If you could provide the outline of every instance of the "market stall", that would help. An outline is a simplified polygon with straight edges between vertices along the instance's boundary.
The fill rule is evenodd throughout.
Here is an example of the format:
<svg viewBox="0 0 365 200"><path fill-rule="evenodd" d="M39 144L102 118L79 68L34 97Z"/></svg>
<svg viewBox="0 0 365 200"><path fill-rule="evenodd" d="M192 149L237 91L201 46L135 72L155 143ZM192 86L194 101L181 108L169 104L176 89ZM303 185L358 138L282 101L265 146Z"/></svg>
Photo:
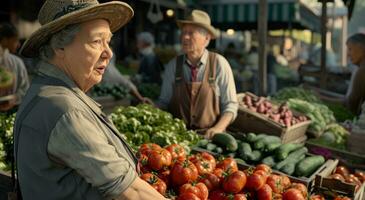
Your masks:
<svg viewBox="0 0 365 200"><path fill-rule="evenodd" d="M195 131L187 129L185 124L182 120L174 118L171 114L148 105L128 106L117 106L110 114L110 118L139 158L142 172L141 177L163 195L173 199L193 199L197 200L216 199L312 199L352 199L359 200L363 199L365 175L359 170L364 170L365 157L348 150L349 132L337 123L352 116L343 114L343 110L334 108L330 109L311 92L302 88L287 88L277 93L274 97L259 97L249 93L239 94L239 116L231 126L228 132L218 133L208 140L199 135ZM10 171L10 157L12 153L12 127L15 117L15 113L1 114L0 134L1 144L0 152L1 170Z"/></svg>

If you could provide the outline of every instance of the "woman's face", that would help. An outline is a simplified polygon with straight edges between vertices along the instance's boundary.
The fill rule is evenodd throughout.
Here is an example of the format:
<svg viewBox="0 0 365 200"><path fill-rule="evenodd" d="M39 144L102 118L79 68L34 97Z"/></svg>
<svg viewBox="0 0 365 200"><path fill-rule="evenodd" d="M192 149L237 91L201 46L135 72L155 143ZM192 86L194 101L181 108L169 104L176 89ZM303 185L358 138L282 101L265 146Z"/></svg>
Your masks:
<svg viewBox="0 0 365 200"><path fill-rule="evenodd" d="M349 42L348 44L347 42L347 52L348 56L353 64L358 65L364 60L365 60L365 49L362 45Z"/></svg>
<svg viewBox="0 0 365 200"><path fill-rule="evenodd" d="M83 91L86 91L96 84L100 82L108 64L113 54L109 46L112 35L108 21L100 19L89 21L81 24L81 29L76 35L72 43L64 48L63 62L66 72L76 83Z"/></svg>

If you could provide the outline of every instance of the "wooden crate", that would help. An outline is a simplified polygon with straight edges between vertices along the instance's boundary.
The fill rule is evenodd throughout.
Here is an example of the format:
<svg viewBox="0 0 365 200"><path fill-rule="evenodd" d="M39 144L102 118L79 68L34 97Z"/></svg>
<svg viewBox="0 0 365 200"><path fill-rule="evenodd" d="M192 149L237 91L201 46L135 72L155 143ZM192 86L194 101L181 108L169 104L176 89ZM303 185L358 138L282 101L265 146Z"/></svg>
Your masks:
<svg viewBox="0 0 365 200"><path fill-rule="evenodd" d="M290 127L286 127L274 121L268 117L259 113L250 110L242 106L239 106L237 117L235 121L230 125L229 130L247 133L249 132L258 133L262 133L274 135L281 137L283 143L287 143L306 138L306 131L311 122L310 120L296 124ZM238 101L241 102L243 97L247 94L238 94ZM297 117L301 113L293 112Z"/></svg>
<svg viewBox="0 0 365 200"><path fill-rule="evenodd" d="M360 188L356 191L356 184L346 183L336 179L329 178L328 176L334 171L336 167L339 162L335 162L329 169L333 169L330 171L325 173L319 174L316 175L315 180L315 188L318 192L323 194L329 197L327 198L334 197L340 195L346 196L351 198L354 200L362 200L365 198L364 193L365 183L362 184Z"/></svg>
<svg viewBox="0 0 365 200"><path fill-rule="evenodd" d="M315 179L317 175L321 175L324 176L331 173L337 165L336 163L334 166L333 162L339 162L334 160L329 159L320 167L309 177L297 177L285 174L285 173L278 171L273 169L273 173L288 176L291 181L291 182L300 183L304 184L308 189L308 192L310 192L314 189ZM197 147L193 147L191 152L207 152L216 157L220 156L220 154L215 153L202 148ZM239 168L243 170L248 168L252 168L256 166L242 163L238 163Z"/></svg>
<svg viewBox="0 0 365 200"><path fill-rule="evenodd" d="M365 158L364 154L359 154L348 151L342 150L337 149L317 144L307 141L305 145L308 149L310 153L316 154L320 154L328 159L337 159L343 164L347 166L352 169L358 169L365 170Z"/></svg>

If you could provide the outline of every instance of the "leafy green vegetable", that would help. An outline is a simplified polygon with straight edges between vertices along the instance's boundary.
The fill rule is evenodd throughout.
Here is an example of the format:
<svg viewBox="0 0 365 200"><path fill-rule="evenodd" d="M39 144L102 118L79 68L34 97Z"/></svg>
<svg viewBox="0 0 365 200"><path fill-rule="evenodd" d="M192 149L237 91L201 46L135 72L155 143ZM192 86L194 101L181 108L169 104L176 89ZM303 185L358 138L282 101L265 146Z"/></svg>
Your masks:
<svg viewBox="0 0 365 200"><path fill-rule="evenodd" d="M196 144L200 140L200 136L193 131L187 129L185 124L182 120L175 118L169 113L165 112L150 105L145 104L141 104L135 107L134 106L124 107L118 107L110 116L113 122L117 128L124 136L129 145L136 150L141 144L153 142L163 146L169 145L175 143L182 145L189 153L190 147Z"/></svg>
<svg viewBox="0 0 365 200"><path fill-rule="evenodd" d="M107 84L103 83L105 84L99 84L94 86L91 91L91 96L97 97L104 96L111 96L115 98L116 99L121 99L127 97L129 93L128 89L123 86L120 84Z"/></svg>

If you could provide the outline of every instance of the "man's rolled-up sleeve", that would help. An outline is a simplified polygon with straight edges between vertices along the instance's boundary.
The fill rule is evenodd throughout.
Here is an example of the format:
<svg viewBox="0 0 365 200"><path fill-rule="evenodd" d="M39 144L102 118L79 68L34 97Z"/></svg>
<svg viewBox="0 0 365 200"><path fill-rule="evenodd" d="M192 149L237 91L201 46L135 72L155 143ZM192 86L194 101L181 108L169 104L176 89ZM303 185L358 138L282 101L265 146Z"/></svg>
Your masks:
<svg viewBox="0 0 365 200"><path fill-rule="evenodd" d="M233 114L232 122L236 117L238 108L238 103L234 78L231 68L227 60L222 56L218 55L218 63L219 67L217 69L217 83L219 90L221 111L222 113L226 113L228 112Z"/></svg>
<svg viewBox="0 0 365 200"><path fill-rule="evenodd" d="M133 166L126 158L129 155L122 155L118 153L114 146L109 143L102 130L98 125L91 117L81 111L72 111L62 116L57 123L50 136L48 144L48 153L51 157L63 162L69 167L73 169L85 179L89 183L94 187L96 187L104 197L108 199L117 197L129 187L136 178L137 174Z"/></svg>

